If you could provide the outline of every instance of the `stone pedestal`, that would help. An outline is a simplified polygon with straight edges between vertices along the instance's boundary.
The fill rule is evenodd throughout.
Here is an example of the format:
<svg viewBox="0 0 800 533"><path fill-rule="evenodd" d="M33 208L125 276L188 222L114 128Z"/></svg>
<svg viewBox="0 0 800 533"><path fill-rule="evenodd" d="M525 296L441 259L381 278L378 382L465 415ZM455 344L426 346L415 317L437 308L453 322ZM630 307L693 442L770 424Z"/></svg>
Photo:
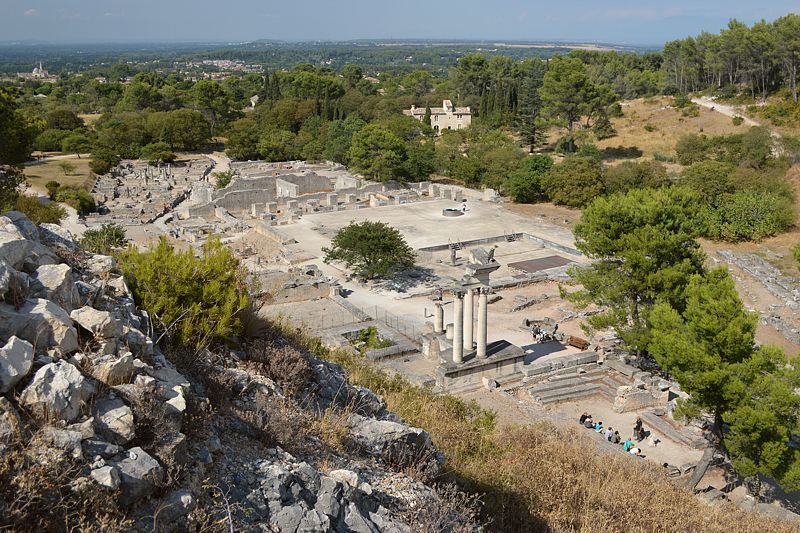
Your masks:
<svg viewBox="0 0 800 533"><path fill-rule="evenodd" d="M440 333L444 331L444 315L443 304L440 302L436 302L434 310L434 333Z"/></svg>
<svg viewBox="0 0 800 533"><path fill-rule="evenodd" d="M463 344L464 350L468 352L473 349L473 331L474 321L473 314L474 310L473 289L467 289L464 296L464 333Z"/></svg>
<svg viewBox="0 0 800 533"><path fill-rule="evenodd" d="M459 291L454 293L454 315L453 326L454 328L453 339L452 358L454 363L459 364L463 362L463 293Z"/></svg>

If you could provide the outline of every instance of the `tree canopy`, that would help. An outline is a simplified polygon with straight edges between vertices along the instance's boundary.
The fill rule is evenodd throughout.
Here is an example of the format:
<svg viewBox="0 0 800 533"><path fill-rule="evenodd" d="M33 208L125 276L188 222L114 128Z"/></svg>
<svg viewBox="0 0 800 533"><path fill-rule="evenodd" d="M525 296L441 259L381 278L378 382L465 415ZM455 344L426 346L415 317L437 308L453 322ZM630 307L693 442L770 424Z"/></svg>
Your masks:
<svg viewBox="0 0 800 533"><path fill-rule="evenodd" d="M597 328L614 327L628 345L636 350L646 350L649 340L648 315L656 302L663 300L682 310L683 293L691 275L702 272L704 255L696 239L700 230L697 218L698 200L694 194L681 188L637 189L597 199L587 206L574 229L578 249L593 261L591 265L576 267L572 271L575 283L583 286L580 290L570 294L569 298L579 304L595 302L607 307L606 311L589 318L589 325Z"/></svg>
<svg viewBox="0 0 800 533"><path fill-rule="evenodd" d="M351 222L348 226L340 230L332 240L330 247L323 248L325 262L341 262L355 274L361 277L371 279L388 275L393 269L406 268L414 264L415 254L398 230L382 222L365 221L360 223Z"/></svg>

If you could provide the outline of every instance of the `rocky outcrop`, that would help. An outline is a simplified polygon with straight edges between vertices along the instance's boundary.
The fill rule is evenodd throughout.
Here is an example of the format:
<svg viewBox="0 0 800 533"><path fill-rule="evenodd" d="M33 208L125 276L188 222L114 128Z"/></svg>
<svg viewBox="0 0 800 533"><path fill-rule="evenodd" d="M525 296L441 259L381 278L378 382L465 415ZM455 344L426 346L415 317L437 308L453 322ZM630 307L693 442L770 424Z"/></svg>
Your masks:
<svg viewBox="0 0 800 533"><path fill-rule="evenodd" d="M201 503L208 514L220 494L225 494L235 515L236 529L290 532L411 532L401 517L404 508L430 497L430 488L395 471L411 466L422 474L436 475L443 460L425 431L404 424L373 391L348 384L343 368L303 353L310 368L308 382L298 397L285 397L279 377L272 380L248 362L244 350L194 353L195 363L178 371L153 342L149 317L135 307L130 291L111 257L85 254L69 233L56 226L34 226L20 214L0 219L0 455L10 446L32 457L31 464L61 455L78 464L68 485L70 494L86 490L105 491L124 507L135 522L134 530L152 530L156 519L159 531L197 530L192 513ZM268 441L274 436L263 426L273 418L278 427L297 418L318 420L323 412L346 419L347 442L356 444L351 453L334 450L315 434L289 437L303 440L304 457L296 458ZM59 259L58 253L69 259L69 265ZM217 377L207 382L206 372Z"/></svg>
<svg viewBox="0 0 800 533"><path fill-rule="evenodd" d="M437 476L444 461L444 456L433 446L430 436L426 431L397 422L386 420L378 420L353 413L348 418L348 425L350 433L358 443L370 453L383 459L390 464L402 467L413 466L429 476Z"/></svg>

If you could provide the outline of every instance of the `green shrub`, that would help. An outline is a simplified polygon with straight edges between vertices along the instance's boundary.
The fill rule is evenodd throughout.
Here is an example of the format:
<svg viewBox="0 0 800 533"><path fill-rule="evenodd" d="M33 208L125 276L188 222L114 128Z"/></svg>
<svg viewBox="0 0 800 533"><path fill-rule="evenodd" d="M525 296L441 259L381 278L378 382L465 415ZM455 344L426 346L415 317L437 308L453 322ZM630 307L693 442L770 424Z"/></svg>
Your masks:
<svg viewBox="0 0 800 533"><path fill-rule="evenodd" d="M148 161L150 164L155 165L161 163L173 162L177 157L166 142L157 142L155 143L147 144L141 148L140 157Z"/></svg>
<svg viewBox="0 0 800 533"><path fill-rule="evenodd" d="M248 304L248 295L239 263L230 250L222 246L218 238L212 238L203 247L201 256L196 258L191 250L177 251L162 237L157 245L145 251L140 251L131 245L119 255L119 267L134 295L136 303L148 311L156 327L173 346L203 347L214 341L235 335L242 331L241 314Z"/></svg>
<svg viewBox="0 0 800 533"><path fill-rule="evenodd" d="M89 164L89 167L92 172L99 175L103 175L109 173L113 166L110 162L102 159L92 159Z"/></svg>
<svg viewBox="0 0 800 533"><path fill-rule="evenodd" d="M230 169L226 171L212 173L212 176L216 178L215 187L217 189L221 189L225 187L238 175L237 171L233 169Z"/></svg>
<svg viewBox="0 0 800 533"><path fill-rule="evenodd" d="M739 126L743 124L744 122L744 118L740 116L737 115L737 116L732 117L732 122L734 126Z"/></svg>
<svg viewBox="0 0 800 533"><path fill-rule="evenodd" d="M670 183L665 167L660 163L653 161L644 161L640 162L624 161L618 165L606 167L603 174L604 185L607 193L625 192L635 188L657 188L665 186Z"/></svg>
<svg viewBox="0 0 800 533"><path fill-rule="evenodd" d="M724 196L718 208L710 212L707 227L708 237L717 240L732 241L753 240L757 241L765 237L775 235L787 229L792 223L794 216L792 203L785 198L768 193L745 191L741 191Z"/></svg>
<svg viewBox="0 0 800 533"><path fill-rule="evenodd" d="M30 220L36 224L48 223L57 224L66 216L66 211L62 206L54 202L42 203L38 197L21 194L16 199L14 209L25 214Z"/></svg>
<svg viewBox="0 0 800 533"><path fill-rule="evenodd" d="M37 136L34 142L34 149L45 152L61 152L63 140L72 135L72 132L67 130L53 129L45 130Z"/></svg>
<svg viewBox="0 0 800 533"><path fill-rule="evenodd" d="M549 156L543 155L533 155L525 158L517 169L510 173L503 186L503 192L512 198L515 202L522 203L526 203L533 202L543 197L544 193L541 184L541 176L553 166L553 161Z"/></svg>
<svg viewBox="0 0 800 533"><path fill-rule="evenodd" d="M81 243L85 249L93 253L108 255L112 252L114 248L122 248L126 246L128 242L124 228L116 224L113 223L109 224L103 224L99 229L91 229L84 232Z"/></svg>
<svg viewBox="0 0 800 533"><path fill-rule="evenodd" d="M543 175L541 179L542 187L549 198L555 203L575 207L583 207L595 198L604 193L604 187L600 160L594 157L570 156L559 164L554 166Z"/></svg>
<svg viewBox="0 0 800 533"><path fill-rule="evenodd" d="M675 157L668 155L658 152L654 152L653 158L655 161L662 162L673 162Z"/></svg>
<svg viewBox="0 0 800 533"><path fill-rule="evenodd" d="M55 200L57 192L60 187L60 183L54 180L46 182L45 186L48 192L48 195L51 200Z"/></svg>
<svg viewBox="0 0 800 533"><path fill-rule="evenodd" d="M646 123L644 126L644 130L648 132L655 132L657 129L657 127L650 123Z"/></svg>
<svg viewBox="0 0 800 533"><path fill-rule="evenodd" d="M798 243L793 247L792 252L795 259L798 263L800 266L800 243Z"/></svg>
<svg viewBox="0 0 800 533"><path fill-rule="evenodd" d="M708 138L704 135L688 134L680 137L676 145L676 151L677 161L682 165L688 166L692 164L709 158L708 152L709 148L709 143Z"/></svg>
<svg viewBox="0 0 800 533"><path fill-rule="evenodd" d="M95 200L88 191L82 188L73 186L61 186L56 193L56 201L64 203L76 209L77 212L82 215L95 211Z"/></svg>
<svg viewBox="0 0 800 533"><path fill-rule="evenodd" d="M91 170L96 174L101 175L108 173L112 168L120 162L120 158L116 151L102 147L97 147L91 152L92 160L89 165Z"/></svg>
<svg viewBox="0 0 800 533"><path fill-rule="evenodd" d="M691 99L688 95L684 94L679 94L674 97L674 104L677 109L682 109L688 106L692 105Z"/></svg>

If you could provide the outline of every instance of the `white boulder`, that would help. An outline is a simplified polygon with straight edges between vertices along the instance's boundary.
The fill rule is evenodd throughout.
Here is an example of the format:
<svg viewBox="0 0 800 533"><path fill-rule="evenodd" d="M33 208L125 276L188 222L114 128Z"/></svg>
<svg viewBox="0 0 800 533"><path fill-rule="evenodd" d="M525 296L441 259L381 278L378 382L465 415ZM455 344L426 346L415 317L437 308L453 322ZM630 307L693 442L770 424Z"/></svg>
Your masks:
<svg viewBox="0 0 800 533"><path fill-rule="evenodd" d="M13 335L0 350L0 393L5 393L12 389L22 378L28 374L32 366L34 352L33 347L30 343Z"/></svg>
<svg viewBox="0 0 800 533"><path fill-rule="evenodd" d="M123 325L121 321L115 318L107 311L96 310L88 305L70 312L70 317L82 327L93 334L97 337L106 338L113 338L120 337L123 332Z"/></svg>
<svg viewBox="0 0 800 533"><path fill-rule="evenodd" d="M96 254L89 259L86 264L87 269L92 273L96 275L108 274L116 268L116 262L113 257L105 255Z"/></svg>
<svg viewBox="0 0 800 533"><path fill-rule="evenodd" d="M92 392L92 387L76 367L65 360L61 360L41 367L34 376L33 380L23 391L20 400L31 412L40 418L45 419L62 420L70 422L78 417L82 405L90 396Z"/></svg>
<svg viewBox="0 0 800 533"><path fill-rule="evenodd" d="M99 362L95 363L91 373L93 377L109 386L112 386L130 382L131 377L135 371L134 358L132 354L128 352L119 357L111 355L102 357Z"/></svg>
<svg viewBox="0 0 800 533"><path fill-rule="evenodd" d="M24 301L19 308L6 304L0 303L0 336L9 337L15 335L33 344L35 351L41 352L53 347L63 354L71 353L79 348L77 333L68 314L58 305L48 300L32 298Z"/></svg>
<svg viewBox="0 0 800 533"><path fill-rule="evenodd" d="M70 312L79 305L79 295L73 279L72 269L67 264L56 264L52 265L42 265L38 267L33 277L38 282L40 291L39 296L53 301L64 309L65 311Z"/></svg>
<svg viewBox="0 0 800 533"><path fill-rule="evenodd" d="M108 398L99 402L96 407L96 415L95 422L97 429L100 434L111 442L122 445L126 444L135 437L134 418L132 411L120 398Z"/></svg>

